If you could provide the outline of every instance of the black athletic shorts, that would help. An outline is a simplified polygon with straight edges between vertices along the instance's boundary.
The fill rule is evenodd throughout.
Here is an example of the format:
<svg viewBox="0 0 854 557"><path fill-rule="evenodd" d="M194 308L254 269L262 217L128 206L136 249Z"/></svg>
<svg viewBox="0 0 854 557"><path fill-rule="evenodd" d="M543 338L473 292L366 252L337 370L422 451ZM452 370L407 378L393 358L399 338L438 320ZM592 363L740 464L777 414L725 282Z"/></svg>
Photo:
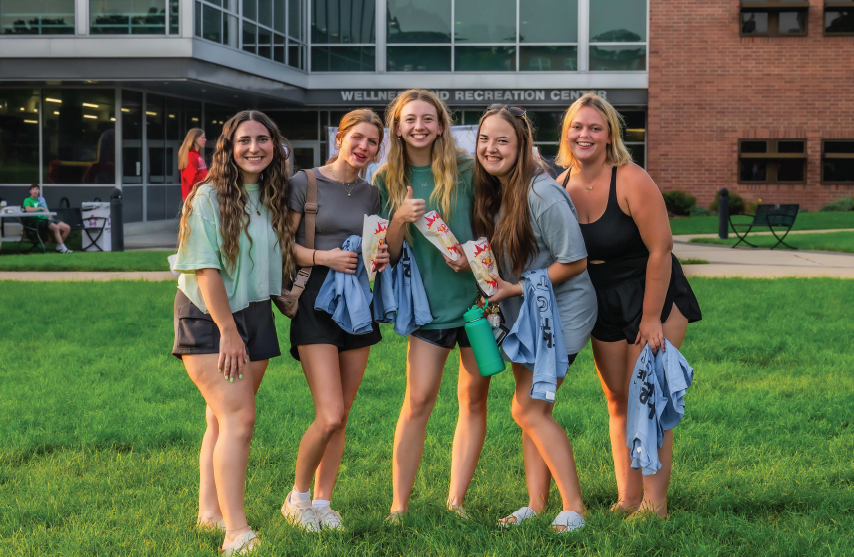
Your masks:
<svg viewBox="0 0 854 557"><path fill-rule="evenodd" d="M461 348L470 348L471 346L463 325L459 327L443 329L418 329L410 334L424 341L437 346L448 349L453 349L458 343Z"/></svg>
<svg viewBox="0 0 854 557"><path fill-rule="evenodd" d="M315 266L298 301L298 309L296 317L292 320L290 330L290 340L291 344L290 353L294 359L300 360L298 348L300 345L327 344L336 346L339 353L374 345L380 342L382 338L378 325L374 321L371 333L363 334L354 334L344 331L332 318L328 312L314 309L315 302L321 287L329 271L329 267L321 266Z"/></svg>
<svg viewBox="0 0 854 557"><path fill-rule="evenodd" d="M172 354L181 360L183 355L208 354L218 354L221 336L218 327L211 316L202 312L182 291L178 289L174 305L174 323L175 337ZM271 300L260 302L251 302L249 306L233 314L234 321L249 354L249 361L266 360L281 355L274 319Z"/></svg>

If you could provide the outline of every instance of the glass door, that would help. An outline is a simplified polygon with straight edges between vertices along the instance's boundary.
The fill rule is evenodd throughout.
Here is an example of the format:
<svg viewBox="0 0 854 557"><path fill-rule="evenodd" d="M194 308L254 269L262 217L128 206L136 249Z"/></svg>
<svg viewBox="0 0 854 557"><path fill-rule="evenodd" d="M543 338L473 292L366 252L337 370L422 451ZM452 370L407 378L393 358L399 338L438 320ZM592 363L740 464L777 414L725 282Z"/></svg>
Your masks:
<svg viewBox="0 0 854 557"><path fill-rule="evenodd" d="M292 175L301 170L317 167L321 165L320 154L320 145L318 141L295 140L290 142L293 151L291 155L291 171Z"/></svg>

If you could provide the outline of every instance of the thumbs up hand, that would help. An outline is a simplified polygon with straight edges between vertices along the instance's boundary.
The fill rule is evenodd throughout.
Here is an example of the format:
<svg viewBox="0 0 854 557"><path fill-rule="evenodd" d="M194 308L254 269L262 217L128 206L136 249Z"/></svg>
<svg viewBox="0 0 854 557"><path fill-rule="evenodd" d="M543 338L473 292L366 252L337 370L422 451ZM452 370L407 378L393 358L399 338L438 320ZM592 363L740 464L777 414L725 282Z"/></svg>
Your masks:
<svg viewBox="0 0 854 557"><path fill-rule="evenodd" d="M426 207L426 201L423 199L413 198L413 191L411 186L407 186L407 191L406 196L403 201L395 216L403 222L410 223L415 223L423 217Z"/></svg>

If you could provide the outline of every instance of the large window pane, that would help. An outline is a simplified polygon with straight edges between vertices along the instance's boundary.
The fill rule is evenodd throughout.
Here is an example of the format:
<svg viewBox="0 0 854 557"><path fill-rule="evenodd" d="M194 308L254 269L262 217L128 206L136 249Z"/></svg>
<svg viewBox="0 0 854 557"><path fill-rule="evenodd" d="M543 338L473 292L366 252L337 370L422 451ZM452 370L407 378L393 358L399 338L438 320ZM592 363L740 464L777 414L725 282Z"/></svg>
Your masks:
<svg viewBox="0 0 854 557"><path fill-rule="evenodd" d="M590 53L590 61L589 65L591 71L641 71L646 69L646 46L619 47L613 46L599 47L591 46L589 51Z"/></svg>
<svg viewBox="0 0 854 557"><path fill-rule="evenodd" d="M539 46L529 47L523 46L520 50L520 71L577 71L577 47L573 46Z"/></svg>
<svg viewBox="0 0 854 557"><path fill-rule="evenodd" d="M73 34L75 30L75 14L74 0L44 0L37 2L30 0L1 0L0 5L0 34Z"/></svg>
<svg viewBox="0 0 854 557"><path fill-rule="evenodd" d="M302 9L301 11L302 4L301 0L288 0L288 32L289 36L300 41L303 40L302 33Z"/></svg>
<svg viewBox="0 0 854 557"><path fill-rule="evenodd" d="M451 47L408 47L388 46L387 51L387 70L392 72L399 71L451 71Z"/></svg>
<svg viewBox="0 0 854 557"><path fill-rule="evenodd" d="M520 42L536 43L572 43L577 42L578 19L578 9L577 0L561 0L557 2L553 0L520 0L519 7L520 18L519 25L519 36Z"/></svg>
<svg viewBox="0 0 854 557"><path fill-rule="evenodd" d="M290 140L317 140L319 131L318 128L318 113L315 111L269 111L268 114L278 126L283 136ZM335 120L335 126L340 119Z"/></svg>
<svg viewBox="0 0 854 557"><path fill-rule="evenodd" d="M252 53L256 53L257 26L244 21L243 26L243 50Z"/></svg>
<svg viewBox="0 0 854 557"><path fill-rule="evenodd" d="M767 178L767 165L766 161L762 160L740 159L739 164L740 168L739 173L739 180L742 182L764 182Z"/></svg>
<svg viewBox="0 0 854 557"><path fill-rule="evenodd" d="M355 47L312 47L311 58L311 70L316 72L331 71L375 71L375 47Z"/></svg>
<svg viewBox="0 0 854 557"><path fill-rule="evenodd" d="M37 91L20 89L22 90L0 90L0 183L15 184L39 182L39 149L38 145L39 131L39 97ZM14 201L9 204L19 204L23 200Z"/></svg>
<svg viewBox="0 0 854 557"><path fill-rule="evenodd" d="M122 125L122 146L123 184L142 183L142 126L143 118L142 93L124 90L122 94L122 105L121 109Z"/></svg>
<svg viewBox="0 0 854 557"><path fill-rule="evenodd" d="M515 71L515 47L483 47L457 46L455 49L455 71Z"/></svg>
<svg viewBox="0 0 854 557"><path fill-rule="evenodd" d="M243 14L242 12L243 17L254 21L257 21L256 0L243 0L242 3Z"/></svg>
<svg viewBox="0 0 854 557"><path fill-rule="evenodd" d="M238 40L239 32L238 19L235 17L224 13L223 26L223 43L234 48L238 48Z"/></svg>
<svg viewBox="0 0 854 557"><path fill-rule="evenodd" d="M311 23L312 41L317 44L375 43L375 0L313 0Z"/></svg>
<svg viewBox="0 0 854 557"><path fill-rule="evenodd" d="M485 43L516 42L516 0L456 0L454 17L455 25L455 38L456 42Z"/></svg>
<svg viewBox="0 0 854 557"><path fill-rule="evenodd" d="M590 42L646 42L646 34L647 16L646 12L647 0L591 0L590 5Z"/></svg>
<svg viewBox="0 0 854 557"><path fill-rule="evenodd" d="M258 0L258 23L259 23L268 27L273 27L273 7L272 0Z"/></svg>
<svg viewBox="0 0 854 557"><path fill-rule="evenodd" d="M854 9L850 10L830 11L825 12L825 30L829 33L854 33Z"/></svg>
<svg viewBox="0 0 854 557"><path fill-rule="evenodd" d="M622 131L624 140L630 142L645 142L646 115L645 111L620 111L620 112L624 119L624 126Z"/></svg>
<svg viewBox="0 0 854 557"><path fill-rule="evenodd" d="M823 169L823 182L854 182L854 159L826 159L822 161Z"/></svg>
<svg viewBox="0 0 854 557"><path fill-rule="evenodd" d="M47 184L115 184L115 126L114 122L115 94L113 90L87 90L66 89L44 91L45 98L43 120L44 179Z"/></svg>
<svg viewBox="0 0 854 557"><path fill-rule="evenodd" d="M387 19L387 31L388 43L451 43L451 0L388 0Z"/></svg>
<svg viewBox="0 0 854 557"><path fill-rule="evenodd" d="M302 45L289 40L288 43L288 65L301 70L305 70L305 56L306 48Z"/></svg>
<svg viewBox="0 0 854 557"><path fill-rule="evenodd" d="M147 139L148 163L148 183L164 183L166 174L166 130L165 97L148 93L145 111L145 120Z"/></svg>
<svg viewBox="0 0 854 557"><path fill-rule="evenodd" d="M535 140L539 142L555 142L559 141L563 111L532 111L528 110L527 115L532 125L535 129Z"/></svg>
<svg viewBox="0 0 854 557"><path fill-rule="evenodd" d="M782 160L778 162L778 171L777 180L780 182L803 182L804 178L805 164L803 159L793 159L789 160Z"/></svg>
<svg viewBox="0 0 854 557"><path fill-rule="evenodd" d="M221 25L222 21L222 12L215 8L204 4L203 9L203 38L216 42L221 43L222 39Z"/></svg>
<svg viewBox="0 0 854 557"><path fill-rule="evenodd" d="M90 0L90 34L166 34L166 0Z"/></svg>
<svg viewBox="0 0 854 557"><path fill-rule="evenodd" d="M767 34L769 31L769 14L766 12L757 12L753 13L741 13L742 23L742 34Z"/></svg>
<svg viewBox="0 0 854 557"><path fill-rule="evenodd" d="M641 144L625 144L626 147L632 157L633 162L645 169L645 145Z"/></svg>
<svg viewBox="0 0 854 557"><path fill-rule="evenodd" d="M286 24L287 6L287 0L273 0L273 26L276 31L283 33L287 32Z"/></svg>
<svg viewBox="0 0 854 557"><path fill-rule="evenodd" d="M175 35L179 34L179 24L180 2L179 0L169 0L169 33Z"/></svg>
<svg viewBox="0 0 854 557"><path fill-rule="evenodd" d="M258 29L258 54L263 57L268 58L272 58L272 32L259 26Z"/></svg>
<svg viewBox="0 0 854 557"><path fill-rule="evenodd" d="M781 12L779 15L779 34L802 34L806 33L807 18L808 13L804 11L800 12Z"/></svg>

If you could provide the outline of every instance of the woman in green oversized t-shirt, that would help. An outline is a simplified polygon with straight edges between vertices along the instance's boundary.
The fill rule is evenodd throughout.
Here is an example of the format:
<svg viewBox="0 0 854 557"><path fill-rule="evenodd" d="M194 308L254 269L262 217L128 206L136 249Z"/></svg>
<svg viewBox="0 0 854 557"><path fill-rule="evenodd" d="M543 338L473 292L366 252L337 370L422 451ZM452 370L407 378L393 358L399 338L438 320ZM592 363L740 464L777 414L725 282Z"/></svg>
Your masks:
<svg viewBox="0 0 854 557"><path fill-rule="evenodd" d="M406 393L395 433L393 456L393 489L392 518L406 511L423 450L427 423L437 398L444 366L450 351L459 343L460 357L458 393L459 415L453 446L448 508L463 515L463 499L474 474L486 434L486 399L490 379L481 377L465 332L463 315L477 300L477 287L465 254L457 261L451 261L410 225L422 218L426 211L436 210L461 244L474 239L471 218L473 194L471 183L471 160L457 150L451 134L451 118L448 109L436 95L426 90L410 90L402 93L388 106L385 122L391 136L387 162L375 176L374 183L379 189L383 216L390 219L387 240L392 263L400 258L403 239L407 238L424 284L433 320L412 333L408 340Z"/></svg>
<svg viewBox="0 0 854 557"><path fill-rule="evenodd" d="M223 555L235 555L251 549L259 542L247 522L244 507L245 476L255 420L255 397L270 358L281 355L271 305L271 295L281 294L283 272L291 272L293 235L288 214L287 158L277 126L265 115L257 111L242 111L227 121L218 140L211 170L204 183L198 184L187 197L181 219L178 254L174 269L181 272L174 307L175 342L171 353L182 360L189 376L205 398L207 426L200 453L199 526L224 532Z"/></svg>

